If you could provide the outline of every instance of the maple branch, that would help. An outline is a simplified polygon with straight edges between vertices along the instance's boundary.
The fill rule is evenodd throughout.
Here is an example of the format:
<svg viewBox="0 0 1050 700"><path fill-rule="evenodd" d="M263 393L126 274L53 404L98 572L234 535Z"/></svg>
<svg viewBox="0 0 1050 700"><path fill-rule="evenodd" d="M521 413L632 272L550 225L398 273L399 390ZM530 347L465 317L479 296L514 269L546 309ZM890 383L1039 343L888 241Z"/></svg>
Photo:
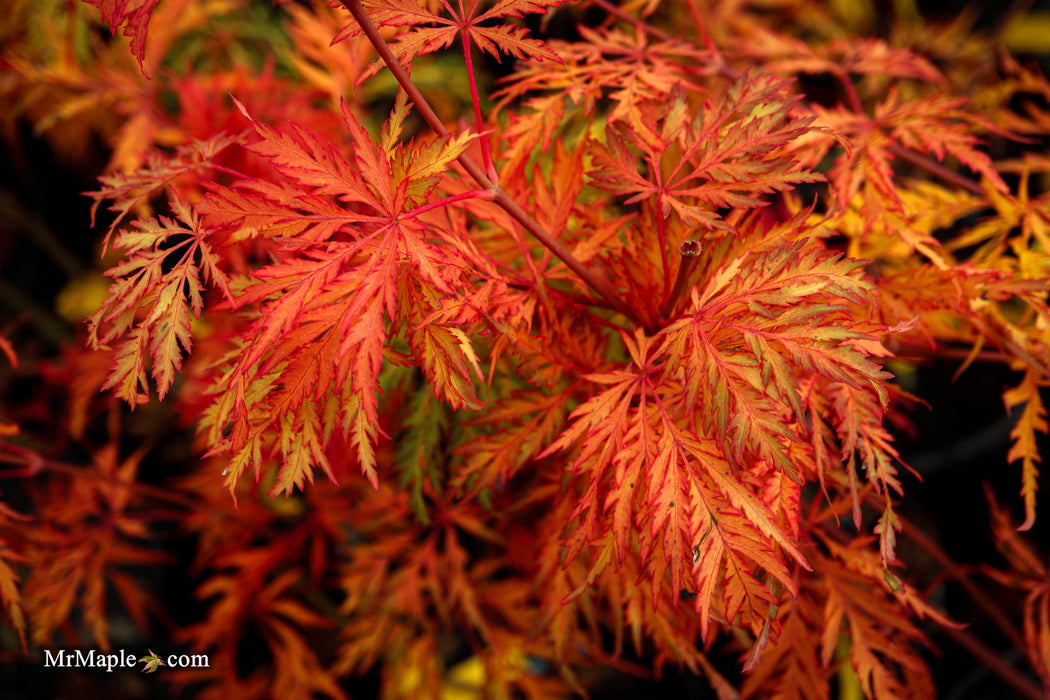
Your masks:
<svg viewBox="0 0 1050 700"><path fill-rule="evenodd" d="M108 476L81 465L71 464L46 458L34 453L27 456L19 456L7 454L0 454L0 463L15 465L25 468L17 473L0 473L0 477L9 478L13 477L28 478L45 469L72 477L82 477L87 476L113 487L126 489L137 495L169 503L191 511L203 510L203 503L178 492L157 487L137 481L127 481ZM209 514L215 514L236 520L245 518L238 513L207 510Z"/></svg>
<svg viewBox="0 0 1050 700"><path fill-rule="evenodd" d="M1040 687L1019 670L1001 659L997 652L989 647L972 634L963 630L940 626L940 631L976 659L989 671L1000 678L1007 685L1011 687L1022 696L1031 700L1045 700L1046 696ZM1018 648L1023 650L1025 645Z"/></svg>
<svg viewBox="0 0 1050 700"><path fill-rule="evenodd" d="M638 316L620 297L618 292L609 282L577 260L566 246L556 239L498 185L492 182L482 169L464 152L456 160L479 186L492 192L494 201L603 298L616 310L637 324ZM440 136L447 136L449 132L392 52L359 0L339 0L346 7L429 126Z"/></svg>
<svg viewBox="0 0 1050 700"><path fill-rule="evenodd" d="M673 37L666 32L638 18L631 15L615 5L612 4L606 0L592 0L592 4L596 5L617 18L628 23L632 24L637 28L663 41L670 41Z"/></svg>
<svg viewBox="0 0 1050 700"><path fill-rule="evenodd" d="M470 39L468 31L464 27L461 41L463 45L464 57L475 115L475 123L479 134L483 128L483 120L477 86L476 76L473 64ZM480 143L484 163L487 175L492 182L498 182L498 176L493 162L488 139L482 136Z"/></svg>
<svg viewBox="0 0 1050 700"><path fill-rule="evenodd" d="M960 174L949 169L925 156L896 144L888 144L887 149L897 157L915 166L939 177L949 183L982 197L986 195L980 184Z"/></svg>

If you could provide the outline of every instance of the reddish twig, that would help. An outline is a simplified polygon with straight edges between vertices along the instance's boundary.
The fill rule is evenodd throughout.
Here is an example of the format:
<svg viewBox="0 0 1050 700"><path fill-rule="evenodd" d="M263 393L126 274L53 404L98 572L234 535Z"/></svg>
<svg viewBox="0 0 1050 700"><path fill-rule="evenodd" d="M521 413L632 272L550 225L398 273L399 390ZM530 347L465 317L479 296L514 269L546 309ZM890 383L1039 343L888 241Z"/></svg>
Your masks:
<svg viewBox="0 0 1050 700"><path fill-rule="evenodd" d="M965 570L961 567L935 542L906 518L898 514L898 519L902 526L902 534L910 540L941 566L946 574L960 586L976 605L998 628L1016 649L1022 650L1026 648L1023 636L1006 613L976 585L970 579Z"/></svg>
<svg viewBox="0 0 1050 700"><path fill-rule="evenodd" d="M1022 696L1031 700L1045 700L1046 696L1041 688L1021 672L1001 659L998 654L970 633L963 630L941 626L941 631L960 647L976 659L986 668Z"/></svg>
<svg viewBox="0 0 1050 700"><path fill-rule="evenodd" d="M979 183L949 169L927 157L896 144L890 144L886 148L896 156L905 161L936 176L949 183L980 196L985 196L985 192Z"/></svg>

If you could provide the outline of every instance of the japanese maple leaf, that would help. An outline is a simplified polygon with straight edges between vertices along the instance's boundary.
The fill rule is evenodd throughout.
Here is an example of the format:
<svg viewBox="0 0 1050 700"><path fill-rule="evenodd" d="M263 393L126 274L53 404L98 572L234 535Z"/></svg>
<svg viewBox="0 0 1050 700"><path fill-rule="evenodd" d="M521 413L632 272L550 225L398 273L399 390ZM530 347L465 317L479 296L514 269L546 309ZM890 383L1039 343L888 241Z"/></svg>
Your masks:
<svg viewBox="0 0 1050 700"><path fill-rule="evenodd" d="M620 121L608 134L608 150L599 150L596 179L603 188L615 194L627 196L626 205L653 199L664 218L674 210L689 227L724 228L717 209L754 207L763 205L762 195L793 188L794 184L824 179L818 174L806 171L783 147L807 132L808 122L790 118L796 98L789 97L783 80L770 75L744 76L731 88L724 101L695 110L682 95L674 93L670 102L631 104L620 117Z"/></svg>
<svg viewBox="0 0 1050 700"><path fill-rule="evenodd" d="M1029 368L1020 386L1005 391L1003 397L1005 406L1010 410L1023 403L1024 407L1017 424L1010 433L1013 443L1008 455L1008 461L1013 462L1020 459L1023 465L1022 490L1025 507L1025 521L1018 527L1018 531L1028 531L1033 525L1036 518L1036 493L1038 486L1038 464L1041 460L1037 442L1037 433L1048 433L1047 412L1040 393L1040 386L1045 386L1045 381L1041 382L1036 371Z"/></svg>
<svg viewBox="0 0 1050 700"><path fill-rule="evenodd" d="M148 156L146 164L130 173L112 173L100 176L99 180L102 186L99 190L84 194L94 200L90 211L91 225L95 225L96 213L104 200L113 200L107 209L115 214L102 245L104 250L108 247L111 237L132 210L139 207L180 177L210 167L215 156L238 140L240 136L221 133L201 141L196 140L178 147L174 155L166 157L153 153Z"/></svg>
<svg viewBox="0 0 1050 700"><path fill-rule="evenodd" d="M1039 552L1030 539L1019 534L1026 526L1016 527L1008 508L999 504L987 483L984 490L990 506L991 523L996 547L1010 565L1008 570L997 570L985 565L983 571L1004 586L1024 593L1024 637L1026 644L1025 650L1045 687L1050 687L1050 577L1044 553Z"/></svg>
<svg viewBox="0 0 1050 700"><path fill-rule="evenodd" d="M849 149L836 160L828 175L840 203L851 203L858 194L862 197L861 211L870 224L879 220L887 212L904 213L904 203L898 190L894 163L901 147L932 155L940 161L950 155L973 171L983 176L997 192L1007 192L1008 188L992 164L990 157L978 148L982 142L976 134L981 130L1002 132L979 116L966 109L968 99L937 94L911 100L903 101L894 85L882 101L875 105L873 117L842 106L827 108L815 104L812 108L817 117L816 124L848 139Z"/></svg>
<svg viewBox="0 0 1050 700"><path fill-rule="evenodd" d="M157 656L150 648L149 655L141 657L138 661L146 663L142 671L144 673L153 673L158 668L165 665Z"/></svg>
<svg viewBox="0 0 1050 700"><path fill-rule="evenodd" d="M858 329L850 329L844 301L868 306L872 284L862 278L861 261L843 260L816 247L797 243L770 251L737 258L718 271L704 287L693 291L694 312L667 326L669 360L668 371L676 373L687 365L684 398L687 411L704 404L702 424L718 441L732 461L743 463L745 451L754 454L798 481L800 477L782 442L800 439L791 424L782 419L786 409L799 418L805 415L797 387L800 374L813 372L834 381L869 389L877 395L880 409L887 399L880 383L887 376L854 344L868 337Z"/></svg>
<svg viewBox="0 0 1050 700"><path fill-rule="evenodd" d="M118 29L123 26L123 34L131 40L131 52L138 60L144 76L149 77L143 64L145 53L145 45L147 37L149 19L159 0L83 0L88 4L98 8L101 20L109 24L112 32L115 36Z"/></svg>
<svg viewBox="0 0 1050 700"><path fill-rule="evenodd" d="M353 149L350 157L295 124L283 131L252 120L260 139L249 148L266 159L286 182L279 185L244 180L232 188L214 187L202 207L209 223L229 228L233 237L278 236L278 258L253 273L254 281L230 304L237 309L256 307L261 313L242 337L243 349L231 370L216 384L217 401L206 417L214 453L232 453L227 483L232 486L250 462L258 469L268 428L276 427L279 438L270 448L281 452L283 464L273 491L286 492L310 479L312 464L333 477L324 449L337 423L356 448L363 473L376 485L374 442L379 432L377 385L385 343L404 325L415 356L440 397L456 407L475 406L469 374L482 375L477 357L463 331L450 324L426 321L437 300L465 284L459 278L469 263L461 254L467 247L428 214L445 204L477 196L473 191L427 203L450 164L478 136L468 133L402 144L399 137L410 108L402 92L377 144L343 103L342 111ZM217 427L232 424L228 437ZM252 208L257 214L242 218Z"/></svg>
<svg viewBox="0 0 1050 700"><path fill-rule="evenodd" d="M520 17L527 13L543 13L562 4L566 0L499 0L487 11L481 12L482 1L474 0L466 6L461 2L457 9L450 3L443 3L449 17L433 13L413 0L370 0L362 3L374 23L378 26L413 27L400 36L391 47L394 56L406 66L413 58L434 52L449 45L461 34L469 56L470 44L500 60L502 54L509 54L520 60L531 59L561 62L561 58L541 41L528 38L526 29L508 24L485 26L488 21L508 17ZM356 23L351 23L334 39L333 43L356 35L361 31ZM364 71L359 80L363 80L377 73L383 65L379 60Z"/></svg>
<svg viewBox="0 0 1050 700"><path fill-rule="evenodd" d="M689 551L694 553L691 585L697 592L696 606L704 635L716 604L728 620L740 615L745 624L760 628L775 601L767 582L759 579L754 572L763 570L789 590L795 590L783 553L808 566L791 539L776 525L767 505L730 474L730 467L712 440L699 438L675 420L681 387L655 372L660 340L646 337L639 331L634 338L622 334L633 363L630 369L585 375L585 379L605 388L572 412L572 423L539 457L578 445L572 469L589 484L573 513L582 523L570 541L566 561L571 561L583 548L598 523L602 532L612 532L612 548L600 557L591 576L613 557L621 566L627 554L632 533L637 536L641 558L648 564L654 596L669 572L672 590L681 591L686 580ZM717 602L715 589L724 588Z"/></svg>
<svg viewBox="0 0 1050 700"><path fill-rule="evenodd" d="M134 407L148 398L147 353L152 359L152 375L159 397L163 398L171 387L177 371L181 369L183 352L190 352L192 343L191 324L203 312L205 284L209 283L221 290L228 299L232 297L226 276L209 240L209 234L190 205L172 193L172 208L176 218L161 217L135 221L131 230L122 231L116 239L116 247L127 250L128 259L107 273L117 280L109 287L109 297L89 320L89 343L96 348L104 348L121 337L116 364L104 388L116 388L118 395ZM137 317L141 311L146 318Z"/></svg>
<svg viewBox="0 0 1050 700"><path fill-rule="evenodd" d="M25 557L12 549L6 541L0 538L0 599L9 616L12 625L17 632L21 642L23 650L26 650L26 616L18 584L20 579L12 564L23 562ZM0 524L11 533L17 522L30 520L27 516L15 511L0 501ZM0 424L1 431L4 424Z"/></svg>
<svg viewBox="0 0 1050 700"><path fill-rule="evenodd" d="M746 37L737 38L737 49L762 61L768 70L780 73L830 74L847 78L850 74L886 77L911 78L945 86L945 78L927 58L909 49L891 45L881 39L837 38L823 44L811 44L801 39L757 26L751 28Z"/></svg>

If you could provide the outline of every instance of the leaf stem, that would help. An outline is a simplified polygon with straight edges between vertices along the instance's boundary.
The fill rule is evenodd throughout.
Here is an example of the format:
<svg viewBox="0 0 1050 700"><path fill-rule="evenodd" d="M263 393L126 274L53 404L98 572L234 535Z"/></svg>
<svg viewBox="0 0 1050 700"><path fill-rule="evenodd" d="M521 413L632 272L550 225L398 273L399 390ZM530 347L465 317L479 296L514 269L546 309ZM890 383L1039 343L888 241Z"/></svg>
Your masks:
<svg viewBox="0 0 1050 700"><path fill-rule="evenodd" d="M708 50L715 56L719 57L719 63L722 63L721 54L713 42L705 28L703 20L696 2L696 0L688 0L689 11L695 26Z"/></svg>
<svg viewBox="0 0 1050 700"><path fill-rule="evenodd" d="M462 167L479 186L492 191L494 201L613 307L633 322L638 324L638 316L620 297L616 289L605 279L576 259L568 248L554 237L496 184L492 182L474 160L464 153L456 159ZM449 132L393 54L359 0L339 0L349 11L364 33L427 123L438 135L445 136Z"/></svg>
<svg viewBox="0 0 1050 700"><path fill-rule="evenodd" d="M839 80L842 85L847 97L850 106L859 116L865 113L862 102L854 84L846 70L841 69L835 71L835 75Z"/></svg>
<svg viewBox="0 0 1050 700"><path fill-rule="evenodd" d="M481 112L480 100L477 88L476 75L473 64L471 46L468 32L464 28L461 41L463 48L465 64L467 71L475 117L476 128L480 134L483 130L483 118ZM482 157L488 178L494 183L498 183L498 176L494 166L490 148L489 139L485 136L481 136L480 143Z"/></svg>

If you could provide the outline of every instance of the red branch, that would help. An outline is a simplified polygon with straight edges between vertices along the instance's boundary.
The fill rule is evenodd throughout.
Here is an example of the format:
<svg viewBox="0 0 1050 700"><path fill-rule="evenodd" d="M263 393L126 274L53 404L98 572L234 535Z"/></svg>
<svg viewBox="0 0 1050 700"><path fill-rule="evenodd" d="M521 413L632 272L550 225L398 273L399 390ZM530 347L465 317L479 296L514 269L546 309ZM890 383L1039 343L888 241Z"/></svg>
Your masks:
<svg viewBox="0 0 1050 700"><path fill-rule="evenodd" d="M612 307L637 324L638 316L621 298L616 289L606 280L575 258L567 247L556 239L485 174L484 170L466 154L462 154L456 160L479 186L492 192L494 201L603 298ZM449 132L393 54L359 0L341 0L342 4L348 9L400 85L405 91L427 123L437 134L444 136Z"/></svg>

